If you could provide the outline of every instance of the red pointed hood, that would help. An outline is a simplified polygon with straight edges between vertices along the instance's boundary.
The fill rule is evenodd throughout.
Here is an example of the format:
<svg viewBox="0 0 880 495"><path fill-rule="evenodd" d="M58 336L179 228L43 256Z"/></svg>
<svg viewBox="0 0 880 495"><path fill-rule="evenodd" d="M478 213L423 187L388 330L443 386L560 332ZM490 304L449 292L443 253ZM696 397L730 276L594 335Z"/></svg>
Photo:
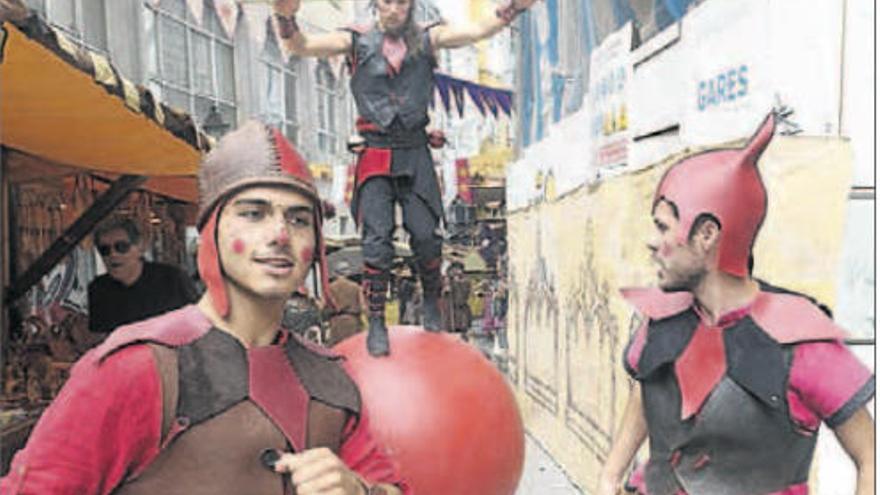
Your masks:
<svg viewBox="0 0 880 495"><path fill-rule="evenodd" d="M759 229L765 217L767 208L767 194L756 163L773 137L776 125L775 116L771 113L764 121L756 133L743 149L709 151L685 159L670 168L663 177L655 193L654 204L661 198L675 204L679 218L679 242L686 242L694 221L704 212L715 216L721 224L718 258L718 269L736 276L746 276L748 272L748 260Z"/></svg>

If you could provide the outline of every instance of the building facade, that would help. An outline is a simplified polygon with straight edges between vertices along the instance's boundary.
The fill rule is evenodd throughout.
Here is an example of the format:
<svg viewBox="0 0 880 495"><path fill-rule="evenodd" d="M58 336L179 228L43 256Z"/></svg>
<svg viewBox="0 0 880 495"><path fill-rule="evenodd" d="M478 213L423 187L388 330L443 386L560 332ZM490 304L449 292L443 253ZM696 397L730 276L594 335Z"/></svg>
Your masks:
<svg viewBox="0 0 880 495"><path fill-rule="evenodd" d="M579 485L590 491L609 452L629 388L620 357L629 336L632 311L616 291L627 284L652 284L653 274L643 238L650 230L648 201L666 157L748 137L771 108L783 116L763 174L770 190L770 213L755 248L757 276L813 295L833 308L836 321L852 333L848 345L872 367L875 343L874 284L874 120L873 62L874 2L867 0L549 0L539 3L516 22L517 159L507 170L507 196L511 272L510 337L511 377L521 400L527 426ZM821 433L811 490L821 494L852 493L854 469L829 430Z"/></svg>

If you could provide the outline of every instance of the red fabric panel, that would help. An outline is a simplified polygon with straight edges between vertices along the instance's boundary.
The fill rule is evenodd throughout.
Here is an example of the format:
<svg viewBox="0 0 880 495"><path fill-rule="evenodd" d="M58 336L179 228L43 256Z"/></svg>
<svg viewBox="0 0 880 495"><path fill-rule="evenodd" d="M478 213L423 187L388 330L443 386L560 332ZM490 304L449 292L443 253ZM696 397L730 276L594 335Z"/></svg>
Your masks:
<svg viewBox="0 0 880 495"><path fill-rule="evenodd" d="M681 415L682 419L688 418L698 411L706 399L724 375L727 367L722 334L722 329L718 327L709 327L701 323L697 328L691 340L679 358L675 361L675 372L681 390L682 400L682 408Z"/></svg>
<svg viewBox="0 0 880 495"><path fill-rule="evenodd" d="M218 217L220 208L216 206L200 233L200 243L197 258L199 274L207 289L215 309L221 317L227 317L229 310L229 305L216 242L216 233Z"/></svg>
<svg viewBox="0 0 880 495"><path fill-rule="evenodd" d="M27 446L14 457L9 475L0 481L0 494L59 495L110 494L130 473L140 471L158 455L162 415L161 386L150 347L139 345L124 348L100 363L98 352L88 352L75 366L69 379L58 396L44 413L30 437Z"/></svg>
<svg viewBox="0 0 880 495"><path fill-rule="evenodd" d="M829 418L842 408L872 377L871 371L841 342L812 342L800 344L795 348L789 383L790 391L789 398L793 419L805 427L818 427L818 420Z"/></svg>
<svg viewBox="0 0 880 495"><path fill-rule="evenodd" d="M248 349L250 397L272 420L280 428L297 452L302 451L306 444L306 421L302 420L308 416L309 396L291 367L283 347L279 346L267 346ZM278 384L289 384L291 385L282 387Z"/></svg>
<svg viewBox="0 0 880 495"><path fill-rule="evenodd" d="M132 343L149 341L175 347L184 345L197 339L209 331L212 325L206 316L194 305L188 305L155 318L146 320L121 327L118 331L114 331L95 351L101 359L119 348Z"/></svg>
<svg viewBox="0 0 880 495"><path fill-rule="evenodd" d="M396 485L401 489L404 495L411 495L413 492L406 482L399 476L399 468L388 454L373 438L370 431L368 412L362 408L360 418L351 418L345 428L345 439L340 448L339 458L352 470L356 472L370 484L383 483Z"/></svg>
<svg viewBox="0 0 880 495"><path fill-rule="evenodd" d="M640 312L647 317L656 320L672 316L685 310L693 304L693 296L688 292L665 292L658 288L625 288L620 291L622 296Z"/></svg>
<svg viewBox="0 0 880 495"><path fill-rule="evenodd" d="M391 172L391 150L383 148L371 148L367 147L361 154L358 161L356 171L356 177L357 181L356 186L358 188L367 180L373 177L380 176L390 176Z"/></svg>
<svg viewBox="0 0 880 495"><path fill-rule="evenodd" d="M840 328L815 305L804 297L792 294L761 292L754 301L752 308L751 316L760 327L778 342L785 344L813 340L839 340L846 337L846 332Z"/></svg>

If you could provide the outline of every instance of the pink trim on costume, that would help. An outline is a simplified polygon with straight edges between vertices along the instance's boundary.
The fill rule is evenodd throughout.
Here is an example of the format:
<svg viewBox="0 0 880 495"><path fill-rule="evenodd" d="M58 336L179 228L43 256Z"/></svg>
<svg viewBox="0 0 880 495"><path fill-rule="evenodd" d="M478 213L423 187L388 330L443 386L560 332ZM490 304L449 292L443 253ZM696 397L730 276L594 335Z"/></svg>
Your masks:
<svg viewBox="0 0 880 495"><path fill-rule="evenodd" d="M833 415L851 399L871 378L871 371L856 358L852 354L842 342L806 342L795 347L791 368L789 386L795 392L805 408L824 419Z"/></svg>
<svg viewBox="0 0 880 495"><path fill-rule="evenodd" d="M645 319L640 326L634 335L632 343L627 354L627 362L632 370L638 371L638 364L642 352L646 343L649 320Z"/></svg>
<svg viewBox="0 0 880 495"><path fill-rule="evenodd" d="M292 369L283 347L274 345L248 349L250 396L257 405L278 425L297 453L306 447L306 422L300 420L308 416L309 395ZM278 384L286 384L280 388Z"/></svg>
<svg viewBox="0 0 880 495"><path fill-rule="evenodd" d="M803 296L780 293L760 292L752 306L751 316L759 326L775 340L780 343L787 344L812 340L838 340L846 337L846 332L841 329L816 306Z"/></svg>
<svg viewBox="0 0 880 495"><path fill-rule="evenodd" d="M620 291L622 296L641 313L648 318L656 320L672 316L685 310L693 304L693 297L691 293L687 292L665 292L658 288L625 288Z"/></svg>
<svg viewBox="0 0 880 495"><path fill-rule="evenodd" d="M99 359L103 359L112 352L131 343L148 341L174 347L184 345L197 339L209 331L212 325L209 319L194 305L188 305L181 308L159 316L121 327L109 335L106 340L95 350Z"/></svg>
<svg viewBox="0 0 880 495"><path fill-rule="evenodd" d="M814 413L804 402L798 392L790 388L785 392L789 407L789 415L792 421L798 425L801 429L801 433L807 435L813 434L819 427L822 419Z"/></svg>

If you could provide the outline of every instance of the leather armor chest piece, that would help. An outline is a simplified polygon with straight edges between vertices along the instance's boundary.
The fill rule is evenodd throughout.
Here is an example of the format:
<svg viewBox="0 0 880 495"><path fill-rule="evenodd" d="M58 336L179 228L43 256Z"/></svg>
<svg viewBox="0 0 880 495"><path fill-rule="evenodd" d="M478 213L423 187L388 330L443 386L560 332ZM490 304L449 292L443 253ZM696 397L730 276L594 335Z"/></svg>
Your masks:
<svg viewBox="0 0 880 495"><path fill-rule="evenodd" d="M305 389L305 406L296 418L280 418L289 408L279 408L251 391L257 387L251 381L255 366L248 361L256 358L229 335L213 329L202 338L176 350L154 347L163 388L164 426L163 436L168 443L152 464L140 475L121 486L115 493L127 495L156 494L170 495L197 494L294 494L282 477L263 466L259 457L265 448L290 451L295 443L304 443L305 448L326 447L337 454L343 440L342 434L349 416L359 410L356 389L338 365L330 359L314 354L297 343L289 340L285 354L301 383L286 383L282 375L272 386L284 390ZM290 439L284 429L292 421L299 422L304 430L304 438Z"/></svg>
<svg viewBox="0 0 880 495"><path fill-rule="evenodd" d="M681 395L672 365L668 363L660 367L641 381L644 409L650 436L650 458L646 473L647 486L652 495L671 495L683 488L689 495L757 495L771 493L807 480L817 436L798 432L790 419L785 397L775 397L779 407L772 407L744 389L728 375L723 377L696 415L684 421L680 420L681 408ZM786 365L790 364L790 352L786 351Z"/></svg>
<svg viewBox="0 0 880 495"><path fill-rule="evenodd" d="M422 128L429 122L427 111L433 93L435 61L431 49L428 30L422 33L422 48L416 56L408 54L398 74L391 75L386 61L382 53L382 47L384 36L378 29L372 28L364 34L354 34L354 71L349 84L360 116L381 127L387 131L396 117L407 131Z"/></svg>

